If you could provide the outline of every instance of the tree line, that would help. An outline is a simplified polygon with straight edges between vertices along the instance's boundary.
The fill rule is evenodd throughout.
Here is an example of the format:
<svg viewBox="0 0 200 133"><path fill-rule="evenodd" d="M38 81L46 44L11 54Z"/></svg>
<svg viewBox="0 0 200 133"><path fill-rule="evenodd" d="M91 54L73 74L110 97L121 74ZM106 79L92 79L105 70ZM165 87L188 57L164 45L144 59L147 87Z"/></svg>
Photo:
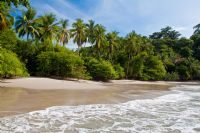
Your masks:
<svg viewBox="0 0 200 133"><path fill-rule="evenodd" d="M1 48L0 59L0 77L25 76L31 75L36 76L59 77L63 78L68 77L90 79L100 80L119 79L127 78L127 79L150 80L200 80L200 24L194 26L194 34L189 38L181 37L181 34L177 31L168 26L153 34L148 37L138 34L134 31L128 33L125 37L121 37L117 31L107 32L105 27L101 24L97 24L92 19L85 23L82 19L77 19L70 27L68 20L64 19L58 20L55 15L51 13L39 16L34 8L32 8L27 0L5 0L0 2L0 44ZM28 9L22 11L20 15L13 17L10 12L11 6L24 6ZM75 51L67 49L66 46L71 38L78 47L79 48ZM84 47L86 43L92 44L90 46Z"/></svg>

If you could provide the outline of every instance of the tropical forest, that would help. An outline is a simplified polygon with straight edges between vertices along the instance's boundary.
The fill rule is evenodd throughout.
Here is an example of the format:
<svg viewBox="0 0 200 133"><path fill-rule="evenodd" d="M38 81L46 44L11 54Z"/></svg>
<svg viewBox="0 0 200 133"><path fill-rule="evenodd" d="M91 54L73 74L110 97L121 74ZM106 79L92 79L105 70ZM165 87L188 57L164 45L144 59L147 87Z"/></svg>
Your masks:
<svg viewBox="0 0 200 133"><path fill-rule="evenodd" d="M144 36L135 32L134 29L125 36L120 36L118 31L108 32L104 26L95 22L94 20L85 21L78 17L74 23L64 19L60 19L52 13L42 14L38 14L36 10L31 6L28 0L1 0L0 5L0 78L10 78L31 76L57 78L71 78L106 81L114 79L123 79L146 80L155 81L159 80L172 81L200 80L200 24L194 25L194 33L189 37L183 37L180 33L169 26L163 27L160 31L156 31L152 34L148 36ZM78 49L71 49L67 48L68 44L71 39ZM19 15L13 15L13 9L18 9L21 8Z"/></svg>

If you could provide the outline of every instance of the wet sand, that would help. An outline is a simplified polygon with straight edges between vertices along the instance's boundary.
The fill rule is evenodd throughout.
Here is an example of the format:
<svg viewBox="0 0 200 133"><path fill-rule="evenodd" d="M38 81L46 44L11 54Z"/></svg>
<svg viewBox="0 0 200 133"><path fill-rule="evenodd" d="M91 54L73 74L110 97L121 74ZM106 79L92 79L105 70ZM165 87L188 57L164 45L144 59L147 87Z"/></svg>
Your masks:
<svg viewBox="0 0 200 133"><path fill-rule="evenodd" d="M60 106L64 105L71 106L79 105L94 104L100 104L119 103L124 102L135 99L151 98L169 93L168 88L171 86L167 85L148 85L150 84L143 85L139 84L131 85L120 85L106 84L104 89L53 89L49 90L45 89L32 89L16 88L0 87L0 117L25 113L32 111L44 109L48 107L55 106Z"/></svg>

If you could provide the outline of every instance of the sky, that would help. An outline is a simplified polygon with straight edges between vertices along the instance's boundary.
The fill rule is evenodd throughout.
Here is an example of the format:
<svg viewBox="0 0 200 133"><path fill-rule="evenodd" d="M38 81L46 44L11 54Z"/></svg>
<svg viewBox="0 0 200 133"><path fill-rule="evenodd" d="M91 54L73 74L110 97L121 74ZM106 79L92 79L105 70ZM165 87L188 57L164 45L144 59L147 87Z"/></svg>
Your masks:
<svg viewBox="0 0 200 133"><path fill-rule="evenodd" d="M113 31L117 31L121 34L118 35L124 36L131 31L135 31L139 34L148 36L154 32L159 31L162 27L170 26L181 33L182 36L189 37L193 34L193 28L196 24L200 23L200 10L199 6L200 4L200 0L29 0L32 6L37 10L39 15L47 13L52 13L56 14L58 18L67 19L72 23L78 18L82 19L86 22L90 19L94 20L97 23L101 24L105 26L108 32Z"/></svg>

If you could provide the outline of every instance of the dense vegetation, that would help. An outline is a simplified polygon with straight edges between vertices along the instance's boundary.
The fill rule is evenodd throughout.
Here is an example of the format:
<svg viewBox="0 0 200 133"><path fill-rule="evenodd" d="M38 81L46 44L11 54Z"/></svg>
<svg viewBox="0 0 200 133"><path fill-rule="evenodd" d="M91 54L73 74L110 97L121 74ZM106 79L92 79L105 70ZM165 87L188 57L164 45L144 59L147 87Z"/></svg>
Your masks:
<svg viewBox="0 0 200 133"><path fill-rule="evenodd" d="M124 37L120 37L116 31L111 32L107 32L104 26L97 24L91 20L85 23L82 19L78 19L72 24L71 29L69 29L68 20L57 20L55 15L51 14L46 14L38 17L37 12L29 4L27 0L4 0L0 2L0 45L1 49L0 56L0 77L27 76L28 74L36 76L59 77L65 78L66 77L81 78L99 80L120 79L125 78L143 80L200 80L200 24L196 25L194 33L190 38L181 37L181 34L170 27L163 28L159 31L154 33L148 37L137 34L134 31L128 34ZM10 9L13 7L24 6L28 9L22 11L21 15L14 17L10 15ZM65 46L71 38L78 47L76 51L69 50ZM84 43L91 43L90 47L84 47Z"/></svg>

